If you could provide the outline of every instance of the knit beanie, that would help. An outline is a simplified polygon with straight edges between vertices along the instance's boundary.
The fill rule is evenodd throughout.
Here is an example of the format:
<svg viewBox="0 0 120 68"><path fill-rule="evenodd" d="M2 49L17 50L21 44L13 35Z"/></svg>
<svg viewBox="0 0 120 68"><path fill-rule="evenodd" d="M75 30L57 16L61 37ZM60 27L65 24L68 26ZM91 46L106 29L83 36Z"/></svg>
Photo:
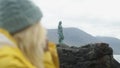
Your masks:
<svg viewBox="0 0 120 68"><path fill-rule="evenodd" d="M27 27L39 22L41 20L42 16L42 14L39 8L35 5L29 0L0 0L0 28L6 29L7 30L11 33L14 33L19 31Z"/></svg>

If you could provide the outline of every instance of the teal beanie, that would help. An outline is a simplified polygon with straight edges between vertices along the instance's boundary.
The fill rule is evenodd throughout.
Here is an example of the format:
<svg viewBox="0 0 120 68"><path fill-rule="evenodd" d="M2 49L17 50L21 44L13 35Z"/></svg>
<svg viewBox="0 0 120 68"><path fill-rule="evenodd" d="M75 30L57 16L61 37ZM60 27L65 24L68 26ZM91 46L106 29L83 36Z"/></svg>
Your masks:
<svg viewBox="0 0 120 68"><path fill-rule="evenodd" d="M42 16L42 14L39 8L35 5L29 0L0 0L0 28L6 29L7 30L11 33L14 33L19 31L27 27L39 22L41 20Z"/></svg>

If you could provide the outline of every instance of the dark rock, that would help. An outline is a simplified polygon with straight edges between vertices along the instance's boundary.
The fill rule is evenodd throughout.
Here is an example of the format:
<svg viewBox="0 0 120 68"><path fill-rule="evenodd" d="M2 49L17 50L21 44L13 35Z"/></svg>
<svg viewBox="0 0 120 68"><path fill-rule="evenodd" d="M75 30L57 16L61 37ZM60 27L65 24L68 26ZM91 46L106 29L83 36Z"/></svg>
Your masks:
<svg viewBox="0 0 120 68"><path fill-rule="evenodd" d="M72 45L72 47L61 45L63 46L59 45L58 47L58 51L60 63L60 68L120 68L120 64L113 58L113 51L111 47L109 47L109 44L103 43L96 43L94 44L90 44L80 47L73 47Z"/></svg>

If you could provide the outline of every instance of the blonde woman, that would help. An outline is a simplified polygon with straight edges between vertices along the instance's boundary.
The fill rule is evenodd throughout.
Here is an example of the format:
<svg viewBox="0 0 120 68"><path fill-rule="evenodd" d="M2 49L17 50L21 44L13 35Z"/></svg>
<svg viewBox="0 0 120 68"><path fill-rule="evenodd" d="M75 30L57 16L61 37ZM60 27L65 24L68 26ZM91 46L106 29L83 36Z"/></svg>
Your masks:
<svg viewBox="0 0 120 68"><path fill-rule="evenodd" d="M41 20L42 16L42 14L39 8L33 4L30 0L0 0L0 68L59 68L58 55L57 56L56 46L52 43L48 41L47 42L46 31L42 26L39 21Z"/></svg>

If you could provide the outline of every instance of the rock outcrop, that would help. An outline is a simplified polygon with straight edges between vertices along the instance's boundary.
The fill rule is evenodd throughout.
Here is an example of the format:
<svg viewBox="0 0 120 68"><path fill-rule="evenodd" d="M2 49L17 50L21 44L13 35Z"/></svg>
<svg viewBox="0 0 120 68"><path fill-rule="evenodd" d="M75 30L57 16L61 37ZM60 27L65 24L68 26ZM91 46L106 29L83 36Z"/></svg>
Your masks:
<svg viewBox="0 0 120 68"><path fill-rule="evenodd" d="M109 44L105 43L96 43L94 44L90 44L80 47L72 47L74 46L70 47L65 45L66 46L62 45L58 45L58 47L57 45L58 51L60 62L60 68L120 68L120 64L113 58L113 51L111 47L109 47Z"/></svg>

